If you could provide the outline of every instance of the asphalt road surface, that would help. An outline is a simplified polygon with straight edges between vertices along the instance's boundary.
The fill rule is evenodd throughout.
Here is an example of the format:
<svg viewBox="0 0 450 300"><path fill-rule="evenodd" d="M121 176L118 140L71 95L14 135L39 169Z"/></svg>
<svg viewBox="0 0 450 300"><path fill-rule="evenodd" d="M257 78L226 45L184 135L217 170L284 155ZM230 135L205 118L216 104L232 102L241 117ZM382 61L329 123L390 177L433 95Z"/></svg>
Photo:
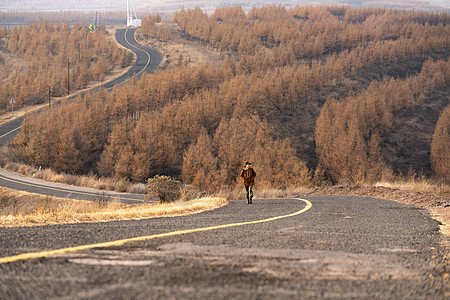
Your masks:
<svg viewBox="0 0 450 300"><path fill-rule="evenodd" d="M119 43L123 46L131 50L135 53L137 57L136 61L134 65L127 73L120 77L116 79L105 84L104 87L108 89L123 83L130 79L134 76L139 78L142 73L151 73L158 67L162 60L162 54L150 48L144 46L138 43L135 39L134 33L135 35L136 28L129 28L125 29L118 29L116 33L116 38Z"/></svg>
<svg viewBox="0 0 450 300"><path fill-rule="evenodd" d="M10 172L0 169L0 186L16 190L24 191L32 193L50 196L79 200L94 200L115 201L127 204L135 204L142 203L146 195L122 193L115 192L74 186L63 184L48 182L41 180L26 177L19 174Z"/></svg>
<svg viewBox="0 0 450 300"><path fill-rule="evenodd" d="M91 200L100 198L109 199L114 199L124 203L138 203L145 199L143 195L122 194L96 190L73 187L69 185L55 184L51 184L26 178L12 173L0 170L0 185L8 188L40 194L66 198ZM143 72L150 73L159 65L162 60L162 56L159 52L141 45L136 41L134 35L136 28L129 28L125 29L118 29L116 33L116 39L120 44L136 53L137 58L134 66L126 73L118 78L103 85L107 90L126 82L134 77L139 77ZM0 148L15 138L20 131L20 126L23 121L23 116L10 121L0 126Z"/></svg>
<svg viewBox="0 0 450 300"><path fill-rule="evenodd" d="M245 201L232 201L225 207L212 211L184 217L88 224L58 225L24 228L0 228L0 257L10 257L19 254L86 245L78 250L51 256L16 260L6 263L0 259L0 294L6 299L448 299L448 262L445 249L442 245L443 238L438 231L438 223L418 208L386 200L362 197L329 196L300 199L278 199L254 200L254 205L247 205ZM109 245L88 245L143 236L148 236L138 241L118 242Z"/></svg>

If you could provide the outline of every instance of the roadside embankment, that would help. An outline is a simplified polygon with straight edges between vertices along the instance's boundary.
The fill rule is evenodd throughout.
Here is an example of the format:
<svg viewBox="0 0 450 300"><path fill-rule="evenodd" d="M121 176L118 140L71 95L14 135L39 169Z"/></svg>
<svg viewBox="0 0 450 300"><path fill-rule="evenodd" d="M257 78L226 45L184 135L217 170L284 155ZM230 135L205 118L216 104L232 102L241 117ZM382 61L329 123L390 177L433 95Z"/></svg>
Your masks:
<svg viewBox="0 0 450 300"><path fill-rule="evenodd" d="M31 226L88 222L104 222L120 220L131 220L151 218L168 217L193 214L215 209L226 205L227 201L223 198L203 198L186 201L180 201L169 203L148 203L133 205L129 205L111 202L106 201L100 197L95 201L72 200L26 193L4 188L0 188L0 227Z"/></svg>

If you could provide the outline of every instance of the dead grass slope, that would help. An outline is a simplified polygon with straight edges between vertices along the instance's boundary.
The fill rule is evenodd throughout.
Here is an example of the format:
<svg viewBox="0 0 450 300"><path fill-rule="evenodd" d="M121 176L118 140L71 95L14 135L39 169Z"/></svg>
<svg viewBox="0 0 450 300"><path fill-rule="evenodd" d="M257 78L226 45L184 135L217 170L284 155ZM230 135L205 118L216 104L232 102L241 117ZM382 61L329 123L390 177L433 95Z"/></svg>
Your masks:
<svg viewBox="0 0 450 300"><path fill-rule="evenodd" d="M146 203L134 205L128 205L119 203L107 202L100 197L95 201L90 201L74 200L43 196L13 190L5 188L0 188L0 226L6 227L29 226L34 226L52 224L60 224L90 222L104 222L120 220L131 220L164 217L170 217L197 213L218 208L227 204L227 201L223 198L204 198L187 201L180 201L169 203Z"/></svg>

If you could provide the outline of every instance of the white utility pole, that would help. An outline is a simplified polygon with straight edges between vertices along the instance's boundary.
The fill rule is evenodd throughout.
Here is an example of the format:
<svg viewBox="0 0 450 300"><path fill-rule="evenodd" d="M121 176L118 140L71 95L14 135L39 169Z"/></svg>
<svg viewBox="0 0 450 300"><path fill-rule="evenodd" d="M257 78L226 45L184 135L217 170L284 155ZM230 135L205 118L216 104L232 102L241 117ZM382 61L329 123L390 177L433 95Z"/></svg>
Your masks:
<svg viewBox="0 0 450 300"><path fill-rule="evenodd" d="M141 19L138 19L136 13L132 0L127 0L127 27L140 27L141 25Z"/></svg>

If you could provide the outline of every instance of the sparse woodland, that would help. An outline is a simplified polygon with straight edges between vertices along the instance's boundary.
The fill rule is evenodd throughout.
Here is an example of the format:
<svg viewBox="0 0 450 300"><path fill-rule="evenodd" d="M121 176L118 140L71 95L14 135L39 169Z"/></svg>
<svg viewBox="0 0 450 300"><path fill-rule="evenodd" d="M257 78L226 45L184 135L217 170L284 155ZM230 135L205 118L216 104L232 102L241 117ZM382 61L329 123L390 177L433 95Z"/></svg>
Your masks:
<svg viewBox="0 0 450 300"><path fill-rule="evenodd" d="M178 67L143 76L129 84L116 88L110 93L102 91L28 117L24 121L21 134L12 145L20 157L28 163L70 173L90 173L123 178L141 182L157 174L175 176L204 190L213 190L238 184L239 171L245 161L252 161L258 174L257 185L269 188L287 188L292 186L348 182L352 183L373 182L419 173L450 181L449 167L450 27L450 16L444 13L431 13L367 8L355 9L348 7L299 7L288 9L276 6L254 8L247 14L239 7L219 8L209 16L199 9L178 11L173 19L190 39L217 49L223 57L223 63L219 68L206 65L197 67L181 62ZM156 29L157 16L143 20L142 32L148 36L162 38L164 32ZM17 43L10 51L24 52ZM10 41L16 41L18 32L11 32ZM41 76L43 81L52 76Z"/></svg>

